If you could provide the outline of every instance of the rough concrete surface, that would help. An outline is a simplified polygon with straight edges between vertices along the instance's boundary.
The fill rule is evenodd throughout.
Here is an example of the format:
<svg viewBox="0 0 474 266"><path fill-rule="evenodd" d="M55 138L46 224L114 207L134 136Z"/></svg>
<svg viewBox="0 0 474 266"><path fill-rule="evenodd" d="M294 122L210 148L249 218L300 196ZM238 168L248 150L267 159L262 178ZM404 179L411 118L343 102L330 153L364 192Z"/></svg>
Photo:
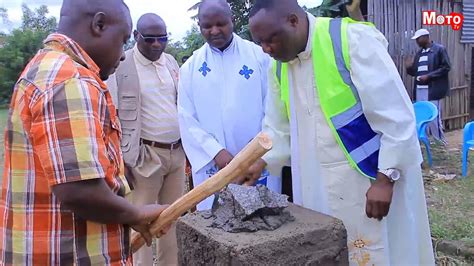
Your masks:
<svg viewBox="0 0 474 266"><path fill-rule="evenodd" d="M261 185L253 186L243 186L231 184L219 194L218 201L214 203L211 214L202 214L206 218L212 219L211 227L220 228L227 232L237 233L240 232L254 232L260 230L275 230L287 222L293 221L294 219L289 212L284 210L288 205L288 196L279 194L271 191L265 186Z"/></svg>
<svg viewBox="0 0 474 266"><path fill-rule="evenodd" d="M212 220L203 218L201 213L188 214L177 221L178 256L180 265L348 265L347 237L345 228L340 220L291 204L288 209L296 220L283 225L275 231L260 231L249 233L245 232L239 233L229 233L217 228L210 228Z"/></svg>

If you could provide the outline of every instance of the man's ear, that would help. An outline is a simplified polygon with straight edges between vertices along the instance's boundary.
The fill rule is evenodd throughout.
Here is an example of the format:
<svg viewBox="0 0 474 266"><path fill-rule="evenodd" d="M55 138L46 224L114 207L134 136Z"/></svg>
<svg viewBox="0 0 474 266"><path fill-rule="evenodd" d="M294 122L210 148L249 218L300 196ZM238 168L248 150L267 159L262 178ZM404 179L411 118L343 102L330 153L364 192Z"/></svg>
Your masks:
<svg viewBox="0 0 474 266"><path fill-rule="evenodd" d="M135 29L133 33L134 39L137 43L139 40L138 31L136 30Z"/></svg>
<svg viewBox="0 0 474 266"><path fill-rule="evenodd" d="M287 16L289 17L287 19L291 26L292 27L296 28L297 27L299 23L299 19L297 15L293 13Z"/></svg>
<svg viewBox="0 0 474 266"><path fill-rule="evenodd" d="M94 36L101 36L106 29L107 28L106 21L106 17L105 13L101 12L99 12L94 15L91 26L91 29Z"/></svg>

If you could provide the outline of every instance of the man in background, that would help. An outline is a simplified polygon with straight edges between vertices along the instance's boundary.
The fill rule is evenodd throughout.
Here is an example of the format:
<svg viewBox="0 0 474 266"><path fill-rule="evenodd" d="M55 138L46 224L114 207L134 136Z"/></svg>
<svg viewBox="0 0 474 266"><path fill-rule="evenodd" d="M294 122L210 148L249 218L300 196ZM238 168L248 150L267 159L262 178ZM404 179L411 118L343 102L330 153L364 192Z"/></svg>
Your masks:
<svg viewBox="0 0 474 266"><path fill-rule="evenodd" d="M259 47L253 43L242 39L233 32L232 12L228 3L224 0L205 0L199 6L198 17L200 30L207 43L195 52L182 67L180 78L178 103L181 133L185 150L191 164L194 186L198 185L227 165L261 130L265 100L267 92L267 70L269 63L269 57L263 53ZM281 184L280 173L276 176L268 176L268 172L264 171L257 174L251 168L248 173L236 182L252 185L260 181L274 191L281 192ZM212 196L199 204L198 209L210 209L212 204Z"/></svg>
<svg viewBox="0 0 474 266"><path fill-rule="evenodd" d="M431 122L427 128L429 134L433 136L437 140L445 144L446 141L443 130L442 117L442 109L441 100L449 94L449 72L451 68L449 57L445 48L440 44L436 43L431 40L429 31L425 29L421 29L416 31L412 39L416 41L420 49L415 56L414 61L407 59L406 63L407 73L412 76L416 77L414 92L414 97L415 101L430 101L438 107L438 118Z"/></svg>
<svg viewBox="0 0 474 266"><path fill-rule="evenodd" d="M130 198L134 204L142 205L158 203L163 204L170 204L184 194L185 186L185 156L181 143L178 122L177 103L177 92L179 68L177 62L171 55L164 53L168 40L166 25L162 18L155 14L142 15L137 24L137 29L133 32L136 43L135 47L126 52L126 59L118 68L115 77L111 78L108 83L110 89L114 94L123 133L121 143L129 178L133 180L134 190ZM173 224L170 233L158 239L157 251L145 246L137 252L134 258L136 265L153 265L153 254L156 253L159 265L177 265L177 247L175 229Z"/></svg>

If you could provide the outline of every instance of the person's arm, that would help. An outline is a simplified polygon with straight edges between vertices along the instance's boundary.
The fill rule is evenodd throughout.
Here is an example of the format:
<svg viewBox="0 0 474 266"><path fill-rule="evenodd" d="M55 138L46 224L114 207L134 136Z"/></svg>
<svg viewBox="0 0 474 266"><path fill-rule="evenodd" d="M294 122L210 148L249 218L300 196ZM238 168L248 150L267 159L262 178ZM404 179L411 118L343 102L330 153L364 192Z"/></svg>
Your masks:
<svg viewBox="0 0 474 266"><path fill-rule="evenodd" d="M227 163L232 159L229 155L231 156L217 140L202 127L198 119L192 95L192 85L190 81L192 74L188 69L190 61L181 68L178 90L178 108L180 131L183 146L190 162L196 173L216 158L216 163L222 164L218 166L221 167ZM221 160L220 157L226 157L225 160ZM217 157L218 154L222 156Z"/></svg>
<svg viewBox="0 0 474 266"><path fill-rule="evenodd" d="M429 77L430 81L431 80L446 76L449 72L451 70L451 66L450 62L449 57L445 48L441 47L439 52L437 55L439 58L440 63L438 66L438 68L426 75Z"/></svg>
<svg viewBox="0 0 474 266"><path fill-rule="evenodd" d="M393 168L402 169L422 161L419 144L416 133L416 126L413 106L396 67L386 49L385 39L381 33L374 28L366 25L349 25L348 36L350 45L351 67L351 76L359 94L365 115L372 129L381 135L381 145L379 155L379 169L386 169Z"/></svg>
<svg viewBox="0 0 474 266"><path fill-rule="evenodd" d="M273 72L271 63L268 70L268 89L265 106L265 115L262 124L262 130L269 135L273 143L272 149L261 158L264 160L256 163L258 164L266 166L270 173L275 176L280 176L283 167L290 164L290 155L291 151L290 146L290 129L289 120L285 104L281 99L280 93L281 94L277 79Z"/></svg>
<svg viewBox="0 0 474 266"><path fill-rule="evenodd" d="M264 107L269 99L269 89L270 83L268 79L273 77L269 70L270 65L271 67L272 60L270 56L264 53L261 47L255 47L255 54L259 61L259 68L261 79L261 85L260 89L263 96L262 99L262 104ZM267 163L262 159L258 159L254 164L250 166L245 175L245 180L242 180L244 185L255 185L258 181L267 165ZM263 123L265 115L261 119L262 127L264 127ZM282 175L280 173L278 176Z"/></svg>
<svg viewBox="0 0 474 266"><path fill-rule="evenodd" d="M414 62L416 61L412 58L407 57L404 62L405 62L406 72L411 76L417 76L417 69L415 67L416 64ZM415 57L416 59L416 56Z"/></svg>
<svg viewBox="0 0 474 266"><path fill-rule="evenodd" d="M350 17L355 20L360 21L365 21L365 19L360 8L360 4L361 0L353 0L351 4L350 5L346 5L346 9Z"/></svg>
<svg viewBox="0 0 474 266"><path fill-rule="evenodd" d="M151 205L138 207L133 205L124 198L113 193L106 183L104 179L99 178L85 181L66 183L53 186L52 190L54 194L65 207L84 219L104 224L120 224L137 225L150 222L157 218L163 208L158 205Z"/></svg>
<svg viewBox="0 0 474 266"><path fill-rule="evenodd" d="M31 119L30 137L34 147L34 151L38 158L43 172L54 194L61 204L84 219L100 223L129 224L136 227L149 241L148 223L156 219L164 208L158 205L153 205L143 209L133 206L124 199L114 193L105 180L106 174L111 164L107 146L103 137L105 135L103 126L107 121L100 112L107 109L107 102L101 90L90 83L73 78L65 82L43 92L39 92L31 104L32 121Z"/></svg>
<svg viewBox="0 0 474 266"><path fill-rule="evenodd" d="M397 171L402 171L414 165L421 164L422 160L421 153L416 131L415 119L413 107L396 67L386 49L387 42L381 33L374 28L366 25L348 25L348 36L350 48L351 66L351 78L358 91L365 116L372 129L380 135L380 146L378 162L379 170L393 169ZM375 218L380 220L387 215L391 204L394 185L387 176L379 172L376 181L372 183L367 193L366 213L369 218ZM407 175L402 178L412 178Z"/></svg>

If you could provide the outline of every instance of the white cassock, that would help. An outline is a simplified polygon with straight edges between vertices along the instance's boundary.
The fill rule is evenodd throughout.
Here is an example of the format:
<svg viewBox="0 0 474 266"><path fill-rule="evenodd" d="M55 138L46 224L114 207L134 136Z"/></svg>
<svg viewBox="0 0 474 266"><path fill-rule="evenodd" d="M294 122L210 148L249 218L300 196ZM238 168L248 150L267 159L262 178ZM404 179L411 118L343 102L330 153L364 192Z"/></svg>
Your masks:
<svg viewBox="0 0 474 266"><path fill-rule="evenodd" d="M336 217L343 221L348 232L349 262L353 265L434 265L434 260L421 169L422 156L415 128L415 120L413 108L396 68L387 51L387 42L382 34L370 26L352 23L348 27L348 38L350 50L352 80L358 91L366 118L373 130L381 135L381 147L379 153L379 169L398 169L401 173L401 178L395 183L393 198L388 217L380 221L367 218L365 211L366 193L370 186L370 181L351 167L334 137L322 112L314 80L311 51L313 38L309 38L306 50L299 54L297 58L288 64L290 91L290 118L289 120L275 79L269 78L269 92L263 129L270 134L274 143L273 149L263 157L269 165L270 174L279 173L283 165L291 163L293 180L293 197L296 204ZM315 18L311 15L307 15L311 26L309 32L313 33Z"/></svg>
<svg viewBox="0 0 474 266"><path fill-rule="evenodd" d="M181 68L178 96L178 109L181 135L184 148L191 165L194 185L198 185L218 171L213 159L221 149L226 149L234 156L250 142L261 130L268 84L267 79L267 74L270 58L255 44L245 40L234 34L233 39L229 47L223 51L211 47L207 43L193 54ZM274 191L281 192L281 174L267 178L267 186ZM209 209L212 204L212 196L198 205L199 210ZM262 178L268 176L268 171L264 171Z"/></svg>

